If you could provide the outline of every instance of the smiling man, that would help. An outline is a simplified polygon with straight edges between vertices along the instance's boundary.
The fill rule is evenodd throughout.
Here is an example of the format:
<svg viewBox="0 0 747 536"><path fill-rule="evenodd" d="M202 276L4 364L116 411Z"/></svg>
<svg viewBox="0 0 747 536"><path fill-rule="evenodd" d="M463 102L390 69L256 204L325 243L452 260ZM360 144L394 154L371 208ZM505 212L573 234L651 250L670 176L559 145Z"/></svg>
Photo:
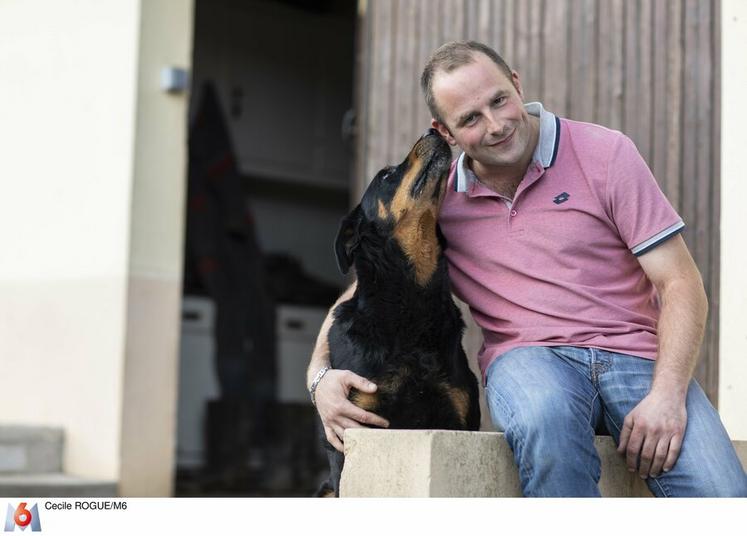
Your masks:
<svg viewBox="0 0 747 536"><path fill-rule="evenodd" d="M680 235L685 225L666 199L634 145L624 134L596 125L558 118L538 103L524 104L520 78L492 49L476 42L453 42L436 49L422 73L421 84L436 128L448 142L464 151L452 166L439 224L448 242L446 253L454 292L468 304L485 340L478 357L493 423L504 433L513 451L525 496L599 496L600 461L593 444L594 432L606 429L615 438L630 470L640 475L656 496L747 496L747 478L718 415L692 376L703 335L708 308L701 277ZM365 425L387 426L384 420L347 402L350 387L372 392L377 387L347 371L316 374L326 363L325 347L329 319L321 331L307 374L328 437L339 448L344 428Z"/></svg>

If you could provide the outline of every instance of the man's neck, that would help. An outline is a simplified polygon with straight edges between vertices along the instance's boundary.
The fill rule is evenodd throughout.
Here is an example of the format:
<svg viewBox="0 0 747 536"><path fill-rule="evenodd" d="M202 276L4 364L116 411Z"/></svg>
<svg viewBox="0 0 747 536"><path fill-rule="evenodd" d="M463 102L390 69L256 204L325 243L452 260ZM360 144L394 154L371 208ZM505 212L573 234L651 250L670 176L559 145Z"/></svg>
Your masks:
<svg viewBox="0 0 747 536"><path fill-rule="evenodd" d="M484 185L502 195L512 198L532 161L534 153L539 141L539 118L533 115L529 115L530 135L530 139L525 152L520 161L516 164L512 166L485 166L480 163L470 159L468 163L475 174Z"/></svg>

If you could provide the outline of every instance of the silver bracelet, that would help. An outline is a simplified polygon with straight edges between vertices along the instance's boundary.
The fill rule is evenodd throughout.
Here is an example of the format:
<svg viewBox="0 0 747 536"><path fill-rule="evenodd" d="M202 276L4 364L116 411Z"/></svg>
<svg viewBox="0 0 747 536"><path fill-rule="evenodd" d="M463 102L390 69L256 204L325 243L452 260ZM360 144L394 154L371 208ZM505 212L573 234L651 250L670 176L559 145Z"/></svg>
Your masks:
<svg viewBox="0 0 747 536"><path fill-rule="evenodd" d="M315 396L315 392L318 385L321 380L326 373L330 368L329 366L324 366L319 370L314 379L309 390L310 395L312 404L316 407Z"/></svg>

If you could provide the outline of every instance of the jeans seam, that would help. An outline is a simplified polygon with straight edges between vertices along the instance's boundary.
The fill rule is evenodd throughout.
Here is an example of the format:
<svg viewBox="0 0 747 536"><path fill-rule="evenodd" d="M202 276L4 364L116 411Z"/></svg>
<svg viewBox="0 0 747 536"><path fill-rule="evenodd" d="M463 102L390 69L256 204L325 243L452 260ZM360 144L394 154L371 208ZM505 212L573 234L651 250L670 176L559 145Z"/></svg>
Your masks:
<svg viewBox="0 0 747 536"><path fill-rule="evenodd" d="M514 455L514 459L521 477L522 470L524 471L527 482L531 480L533 476L533 467L528 461L524 464L520 465L515 452L522 452L523 448L523 440L522 433L515 434L512 431L511 434L514 438L515 448L513 448L509 442L509 446L512 450ZM514 422L514 413L499 393L489 383L486 387L486 391L490 391L492 397L502 408L507 417L507 422L503 431L505 437L509 432L509 428Z"/></svg>
<svg viewBox="0 0 747 536"><path fill-rule="evenodd" d="M592 457L596 452L597 462L597 466L599 470L599 474L592 474L593 477L597 484L598 485L601 475L601 460L600 460L594 444L596 434L595 430L595 426L592 426L592 417L595 399L596 400L600 394L596 391L591 401L589 409L588 417L588 421L591 431L592 451L593 449Z"/></svg>
<svg viewBox="0 0 747 536"><path fill-rule="evenodd" d="M660 482L658 478L650 477L649 477L658 487L665 498L666 498L670 497L670 493L668 493L668 488L664 483Z"/></svg>
<svg viewBox="0 0 747 536"><path fill-rule="evenodd" d="M588 415L588 418L587 418L589 425L592 429L592 430L593 435L595 433L595 429L596 427L592 425L592 420L594 405L594 403L599 396L599 395L598 391L596 391L590 403Z"/></svg>
<svg viewBox="0 0 747 536"><path fill-rule="evenodd" d="M498 402L507 416L508 418L507 427L512 421L513 423L514 416L513 412L510 407L505 401L501 395L493 387L489 383L486 387L486 391L490 391L492 398Z"/></svg>

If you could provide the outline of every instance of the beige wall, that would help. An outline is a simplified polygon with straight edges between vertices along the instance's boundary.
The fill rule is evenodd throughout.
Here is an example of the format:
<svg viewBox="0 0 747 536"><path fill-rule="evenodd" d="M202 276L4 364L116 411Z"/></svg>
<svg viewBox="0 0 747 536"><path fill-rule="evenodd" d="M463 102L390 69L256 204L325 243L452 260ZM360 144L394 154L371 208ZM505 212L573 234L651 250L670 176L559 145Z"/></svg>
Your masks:
<svg viewBox="0 0 747 536"><path fill-rule="evenodd" d="M170 95L159 88L161 67L172 65L187 67L191 64L193 0L142 0L138 69L134 171L130 232L128 295L122 426L122 465L120 491L122 495L160 496L171 494L175 446L179 336L187 153L187 94Z"/></svg>
<svg viewBox="0 0 747 536"><path fill-rule="evenodd" d="M66 431L65 471L72 474L119 480L122 495L161 495L170 493L176 394L176 361L186 149L186 97L162 93L157 85L160 68L166 65L190 66L192 0L124 1L81 0L77 2L5 0L0 5L0 148L0 296L0 423L58 425Z"/></svg>
<svg viewBox="0 0 747 536"><path fill-rule="evenodd" d="M747 269L747 220L744 203L747 198L747 167L744 155L747 144L747 109L744 102L747 74L745 59L747 55L747 3L742 0L722 0L722 67L721 174L721 252L720 335L720 361L719 410L732 439L747 439Z"/></svg>
<svg viewBox="0 0 747 536"><path fill-rule="evenodd" d="M108 478L118 476L121 402L130 199L133 168L134 115L139 5L135 2L104 3L91 0L72 4L53 1L37 2L13 1L0 2L0 145L3 149L0 164L0 318L0 422L62 426L66 432L67 447L64 463L70 473Z"/></svg>

